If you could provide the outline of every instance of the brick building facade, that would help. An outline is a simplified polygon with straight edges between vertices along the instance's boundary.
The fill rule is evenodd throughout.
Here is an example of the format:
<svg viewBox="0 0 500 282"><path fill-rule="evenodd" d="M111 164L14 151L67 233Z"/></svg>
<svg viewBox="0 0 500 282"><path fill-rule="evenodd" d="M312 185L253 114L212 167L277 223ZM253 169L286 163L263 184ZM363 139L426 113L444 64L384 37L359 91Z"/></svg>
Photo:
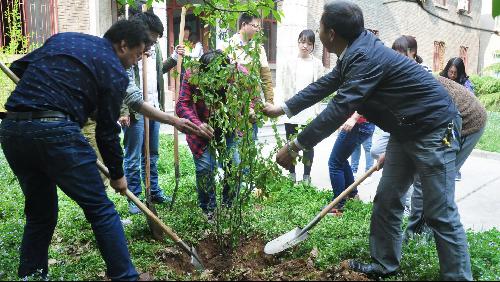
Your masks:
<svg viewBox="0 0 500 282"><path fill-rule="evenodd" d="M111 26L113 18L113 9L116 8L114 1L110 0L58 0L57 3L58 27L58 31L61 32L73 31L82 32L95 35L101 35Z"/></svg>
<svg viewBox="0 0 500 282"><path fill-rule="evenodd" d="M381 39L387 46L391 46L393 41L401 35L412 35L416 37L419 45L418 53L423 59L425 64L435 71L441 70L449 58L461 56L467 61L467 71L472 74L478 72L480 47L479 45L480 31L451 24L430 15L415 3L400 1L368 0L356 0L355 2L362 8L365 20L365 27L376 31ZM285 15L282 21L278 26L278 40L277 77L279 81L281 75L280 67L290 54L296 54L296 43L297 37L301 30L307 28L317 31L325 0L284 0L280 6ZM424 5L427 9L436 14L451 21L469 26L479 27L481 14L481 0L427 0ZM336 55L325 54L317 33L315 56L323 59L326 66L330 63L330 68L334 66Z"/></svg>

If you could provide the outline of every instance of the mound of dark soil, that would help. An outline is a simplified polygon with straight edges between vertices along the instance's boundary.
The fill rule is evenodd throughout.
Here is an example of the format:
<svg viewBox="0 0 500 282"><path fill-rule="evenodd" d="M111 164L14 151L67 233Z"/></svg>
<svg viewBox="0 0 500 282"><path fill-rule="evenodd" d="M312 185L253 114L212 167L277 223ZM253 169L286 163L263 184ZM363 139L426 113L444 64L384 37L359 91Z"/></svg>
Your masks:
<svg viewBox="0 0 500 282"><path fill-rule="evenodd" d="M252 280L256 281L263 280L311 280L324 281L328 280L345 281L370 281L365 275L350 271L345 261L340 265L324 271L317 269L314 265L314 259L318 252L313 251L308 259L296 259L290 260L270 255L266 255L263 251L266 243L263 240L255 238L243 241L231 252L220 249L216 241L211 237L200 242L196 249L206 269L203 273L196 272L190 261L190 257L176 248L168 248L163 250L157 254L160 262L166 264L174 271L180 275L190 273L192 278L202 280ZM150 274L147 278L154 279L154 274Z"/></svg>

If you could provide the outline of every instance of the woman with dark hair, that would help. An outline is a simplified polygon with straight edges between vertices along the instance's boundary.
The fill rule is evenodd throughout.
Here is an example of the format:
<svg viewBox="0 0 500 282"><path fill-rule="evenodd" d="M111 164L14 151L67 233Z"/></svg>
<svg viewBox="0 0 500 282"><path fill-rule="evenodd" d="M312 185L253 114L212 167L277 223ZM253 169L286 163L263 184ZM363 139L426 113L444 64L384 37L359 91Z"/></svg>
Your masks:
<svg viewBox="0 0 500 282"><path fill-rule="evenodd" d="M462 59L458 57L454 57L449 60L444 70L440 72L440 76L447 78L456 82L464 86L468 90L475 95L474 87L467 74L465 70L465 65ZM455 180L460 182L461 178L461 172L457 171Z"/></svg>
<svg viewBox="0 0 500 282"><path fill-rule="evenodd" d="M440 76L450 79L464 86L471 92L475 94L473 85L465 71L465 65L462 59L458 57L454 57L449 60L444 70L440 72Z"/></svg>
<svg viewBox="0 0 500 282"><path fill-rule="evenodd" d="M202 44L199 39L199 37L197 34L193 33L189 35L189 41L192 45L193 47L189 55L189 56L193 58L198 59L203 55L203 48Z"/></svg>
<svg viewBox="0 0 500 282"><path fill-rule="evenodd" d="M289 99L296 93L321 77L324 73L324 68L321 61L312 55L315 45L315 34L311 29L306 29L301 32L298 37L298 54L286 62L284 70L281 84L283 88L285 99ZM311 120L315 118L319 112L317 107L313 106L305 110L299 114L289 119L285 123L285 127L286 135L288 139L297 134L299 125L305 125ZM304 152L303 162L304 166L304 172L303 181L308 184L311 182L310 176L314 152L312 149ZM290 179L294 182L296 181L295 166L290 169Z"/></svg>

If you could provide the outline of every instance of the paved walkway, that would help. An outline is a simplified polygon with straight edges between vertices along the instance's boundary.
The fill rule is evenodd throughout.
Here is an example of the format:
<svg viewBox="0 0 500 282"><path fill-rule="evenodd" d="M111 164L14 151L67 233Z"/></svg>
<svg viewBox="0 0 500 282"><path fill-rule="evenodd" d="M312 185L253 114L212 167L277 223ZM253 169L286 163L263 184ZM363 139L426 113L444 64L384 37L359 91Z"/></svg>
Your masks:
<svg viewBox="0 0 500 282"><path fill-rule="evenodd" d="M456 183L456 199L459 209L462 223L466 229L472 229L476 231L482 231L494 228L500 230L500 154L493 156L490 154L475 151L468 159L461 170L462 176L462 180ZM315 157L312 170L312 184L320 189L331 190L328 168L328 159L332 148L336 138L335 134L319 143L315 148ZM358 189L360 197L363 201L368 202L373 200L379 180L381 176L381 172L375 172L370 179L365 180ZM262 129L259 133L259 141L268 143L264 148L264 154L267 154L274 146L274 139L268 131ZM297 167L297 179L302 180L303 167L300 163ZM364 152L362 152L359 171L364 171L365 164L364 157ZM170 128L162 127L162 132L167 133L171 132ZM185 137L181 135L180 139L182 143L185 143Z"/></svg>

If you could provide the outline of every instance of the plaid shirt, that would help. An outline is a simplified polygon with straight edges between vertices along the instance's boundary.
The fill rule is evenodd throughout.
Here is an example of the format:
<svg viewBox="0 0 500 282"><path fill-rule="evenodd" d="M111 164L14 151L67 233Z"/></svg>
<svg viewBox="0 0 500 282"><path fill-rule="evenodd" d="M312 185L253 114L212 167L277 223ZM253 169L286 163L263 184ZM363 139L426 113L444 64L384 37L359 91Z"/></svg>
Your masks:
<svg viewBox="0 0 500 282"><path fill-rule="evenodd" d="M179 98L176 104L176 113L178 117L187 119L189 120L198 126L204 123L208 123L210 112L204 101L202 99L198 99L196 103L193 100L193 95L195 91L195 87L189 84L188 81L190 76L190 72L186 70L182 83L179 95ZM209 140L195 135L186 135L186 139L189 147L194 156L198 159L202 155L209 143ZM248 75L248 71L242 66L238 65L239 70ZM252 100L251 107L252 109L254 107L254 103Z"/></svg>

